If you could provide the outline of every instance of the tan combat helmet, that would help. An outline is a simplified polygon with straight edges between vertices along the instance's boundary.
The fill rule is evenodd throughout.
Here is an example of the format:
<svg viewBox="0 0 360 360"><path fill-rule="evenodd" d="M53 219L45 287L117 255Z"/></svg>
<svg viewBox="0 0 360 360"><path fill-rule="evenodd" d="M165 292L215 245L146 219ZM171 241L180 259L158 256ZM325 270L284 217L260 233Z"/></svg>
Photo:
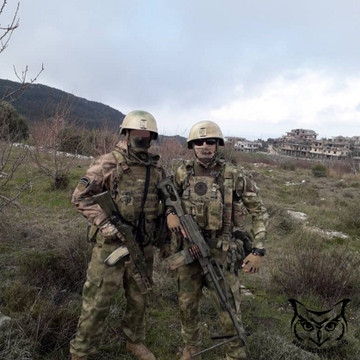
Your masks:
<svg viewBox="0 0 360 360"><path fill-rule="evenodd" d="M140 110L134 110L127 114L124 119L120 127L120 134L125 134L125 130L146 130L150 131L153 135L153 139L156 140L158 136L158 131L156 121L152 114L148 112Z"/></svg>
<svg viewBox="0 0 360 360"><path fill-rule="evenodd" d="M214 122L207 120L205 121L201 121L193 125L189 133L188 140L187 138L188 149L192 149L192 145L191 143L193 140L200 139L214 138L219 139L219 144L220 146L224 146L224 138L222 133L218 125Z"/></svg>

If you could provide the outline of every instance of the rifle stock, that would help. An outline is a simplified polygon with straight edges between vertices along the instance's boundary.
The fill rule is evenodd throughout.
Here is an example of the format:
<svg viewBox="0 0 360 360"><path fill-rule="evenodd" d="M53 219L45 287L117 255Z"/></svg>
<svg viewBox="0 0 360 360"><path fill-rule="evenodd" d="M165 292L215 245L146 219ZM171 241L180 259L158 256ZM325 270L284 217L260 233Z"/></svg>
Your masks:
<svg viewBox="0 0 360 360"><path fill-rule="evenodd" d="M192 262L198 260L200 264L207 283L215 292L221 306L229 315L232 321L237 334L220 336L222 338L228 339L198 353L191 355L191 357L195 357L200 354L232 341L239 339L245 347L246 344L244 331L233 311L229 301L228 290L226 284L224 275L221 267L211 255L211 251L209 246L203 236L199 227L190 214L185 214L182 208L181 200L173 183L170 178L165 178L158 184L158 188L162 191L165 197L165 205L173 208L180 220L181 225L186 235L191 244L190 248L182 250L182 251L173 255L170 259L170 269L174 269Z"/></svg>
<svg viewBox="0 0 360 360"><path fill-rule="evenodd" d="M121 218L115 203L114 202L108 191L92 196L93 200L99 205L111 222L121 234L124 240L124 244L134 265L134 270L136 273L134 278L142 294L145 294L152 290L153 282L152 278L149 274L147 263L142 251L137 243L129 226L122 223ZM105 259L105 261L109 266L114 265L122 258L127 255L124 246L120 246Z"/></svg>

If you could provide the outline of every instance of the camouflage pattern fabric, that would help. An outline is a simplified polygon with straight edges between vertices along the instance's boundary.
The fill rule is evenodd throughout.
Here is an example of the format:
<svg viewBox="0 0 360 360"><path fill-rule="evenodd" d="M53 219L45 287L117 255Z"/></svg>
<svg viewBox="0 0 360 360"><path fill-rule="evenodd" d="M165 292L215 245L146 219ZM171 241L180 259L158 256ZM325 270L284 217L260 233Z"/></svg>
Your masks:
<svg viewBox="0 0 360 360"><path fill-rule="evenodd" d="M200 321L198 308L200 300L202 296L202 288L206 286L204 277L201 273L201 267L198 262L180 267L178 271L179 301L182 337L186 345L201 347ZM229 300L232 305L236 317L241 321L240 312L240 285L239 278L235 275L225 270L224 274L226 283L229 288L230 292ZM215 305L219 314L219 320L224 332L222 333L231 335L236 333L229 314L221 308L214 290L209 289ZM228 360L239 359L246 359L245 349L241 345L240 340L229 343L226 347L226 352Z"/></svg>
<svg viewBox="0 0 360 360"><path fill-rule="evenodd" d="M119 208L123 217L137 228L137 220L141 211L142 198L144 193L144 187L146 168L144 163L151 163L148 194L144 205L145 222L142 237L144 254L148 264L149 273L152 273L153 251L152 243L156 227L156 218L161 214L161 210L156 185L164 174L162 168L157 165L158 156L148 154L148 158L144 162L128 154L123 146L119 143L114 152L106 154L95 160L79 183L73 194L72 201L79 211L92 225L91 234L107 220L106 216L98 205L93 201L92 196L101 193L104 189L108 190ZM145 335L144 315L145 311L145 298L141 293L134 279L133 264L128 257L122 259L114 266L104 265L104 261L120 244L120 239L106 239L97 231L96 241L87 272L87 279L83 288L83 297L82 310L75 337L70 344L70 353L81 357L96 352L101 340L105 320L108 314L111 303L117 291L123 286L128 306L122 321L122 329L127 339L132 342L143 342Z"/></svg>
<svg viewBox="0 0 360 360"><path fill-rule="evenodd" d="M122 329L127 339L133 342L143 342L145 338L145 323L144 319L145 309L145 297L141 294L137 285L133 277L132 264L128 257L111 267L104 264L104 259L119 246L118 242L106 243L102 244L98 242L94 247L91 260L87 272L87 279L83 288L83 299L81 315L78 324L75 338L70 342L70 352L79 356L84 356L96 352L101 340L105 320L108 314L111 303L117 291L123 286L127 303L126 311L122 321ZM152 271L153 250L152 245L147 245L144 250L150 271Z"/></svg>
<svg viewBox="0 0 360 360"><path fill-rule="evenodd" d="M213 256L223 268L226 283L230 290L230 301L236 315L240 320L240 283L237 274L244 256L245 249L241 249L243 241L231 237L235 227L241 228L243 221L243 216L249 214L252 218L252 234L254 238L254 247L263 248L266 237L268 215L253 180L240 169L220 158L215 158L213 162L205 166L197 160L187 162L178 168L175 177L175 185L181 197L184 210L187 214L191 214L201 229L211 249ZM183 339L186 345L201 346L199 310L199 302L202 295L202 287L206 286L204 278L201 274L201 267L197 262L178 268L179 301ZM226 334L236 334L231 319L227 312L220 308L215 292L210 289L219 313L219 320ZM240 341L235 341L226 346L226 355L228 360L241 359L246 359L245 350ZM190 244L185 239L179 245L179 235L171 240L176 243L175 249L187 248ZM232 204L226 203L231 199Z"/></svg>

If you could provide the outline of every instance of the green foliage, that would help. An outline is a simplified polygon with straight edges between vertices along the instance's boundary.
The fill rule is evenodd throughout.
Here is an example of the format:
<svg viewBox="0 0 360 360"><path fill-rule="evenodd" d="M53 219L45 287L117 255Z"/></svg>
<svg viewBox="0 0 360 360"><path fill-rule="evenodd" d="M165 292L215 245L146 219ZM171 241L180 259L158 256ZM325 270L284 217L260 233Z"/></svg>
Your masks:
<svg viewBox="0 0 360 360"><path fill-rule="evenodd" d="M327 177L328 173L328 168L324 164L318 163L314 165L311 170L312 170L313 175L316 177Z"/></svg>
<svg viewBox="0 0 360 360"><path fill-rule="evenodd" d="M29 129L28 125L27 120L24 116L20 115L16 109L9 103L1 102L0 105L0 122L1 126L0 133L0 140L18 141L25 140L29 137Z"/></svg>

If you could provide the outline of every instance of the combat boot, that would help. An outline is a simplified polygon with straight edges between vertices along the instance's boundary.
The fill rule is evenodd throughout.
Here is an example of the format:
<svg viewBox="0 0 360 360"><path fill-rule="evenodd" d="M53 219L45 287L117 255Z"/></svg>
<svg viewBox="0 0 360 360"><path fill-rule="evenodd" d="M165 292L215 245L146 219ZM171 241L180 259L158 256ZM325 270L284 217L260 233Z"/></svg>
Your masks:
<svg viewBox="0 0 360 360"><path fill-rule="evenodd" d="M135 356L137 360L156 360L156 359L153 353L142 343L133 343L129 341L127 341L126 345L126 349L128 353L130 353Z"/></svg>
<svg viewBox="0 0 360 360"><path fill-rule="evenodd" d="M201 355L199 355L193 358L192 359L191 354L193 354L197 353L201 351L199 347L196 346L186 345L184 349L183 348L183 353L181 358L179 359L182 360L190 360L194 359L197 360L201 360Z"/></svg>
<svg viewBox="0 0 360 360"><path fill-rule="evenodd" d="M87 360L87 356L84 356L80 357L76 355L72 354L71 355L71 360Z"/></svg>

